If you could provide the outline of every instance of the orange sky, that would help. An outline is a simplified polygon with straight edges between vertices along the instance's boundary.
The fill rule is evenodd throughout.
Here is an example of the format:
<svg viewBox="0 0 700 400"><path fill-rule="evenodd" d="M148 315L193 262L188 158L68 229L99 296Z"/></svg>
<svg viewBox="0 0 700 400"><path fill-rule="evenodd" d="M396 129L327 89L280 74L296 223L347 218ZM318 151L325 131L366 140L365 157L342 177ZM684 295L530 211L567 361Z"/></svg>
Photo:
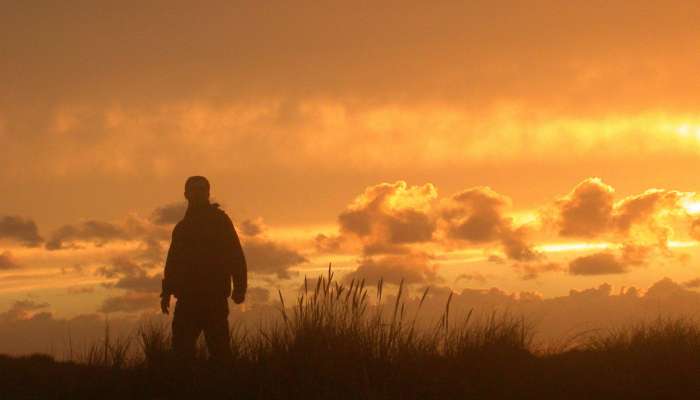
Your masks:
<svg viewBox="0 0 700 400"><path fill-rule="evenodd" d="M700 184L694 169L700 159L700 54L698 50L700 7L696 1L580 2L386 2L378 3L302 2L209 2L207 7L170 1L149 3L77 2L68 6L15 3L4 7L0 20L0 183L0 313L29 298L63 318L103 310L138 312L150 309L174 217L178 217L184 179L198 173L211 178L213 195L234 220L251 255L251 285L274 293L278 287L290 292L299 285L298 269L313 274L332 260L342 274L369 276L406 274L417 285L533 292L546 298L608 283L616 290L633 285L644 290L666 276L693 291L692 279L699 278L695 220Z"/></svg>

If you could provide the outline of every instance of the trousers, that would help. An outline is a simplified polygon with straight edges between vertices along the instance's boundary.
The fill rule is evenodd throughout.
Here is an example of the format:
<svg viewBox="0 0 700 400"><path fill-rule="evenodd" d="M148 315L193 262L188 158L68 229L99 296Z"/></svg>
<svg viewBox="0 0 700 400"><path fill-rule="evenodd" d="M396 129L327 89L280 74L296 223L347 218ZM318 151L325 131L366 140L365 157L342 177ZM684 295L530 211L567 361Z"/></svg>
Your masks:
<svg viewBox="0 0 700 400"><path fill-rule="evenodd" d="M204 334L210 359L218 361L227 361L231 359L230 336L228 321L228 297L217 297L215 298L188 298L178 299L176 303L172 323L172 345L175 355L184 360L194 360L196 352L196 343L201 333Z"/></svg>

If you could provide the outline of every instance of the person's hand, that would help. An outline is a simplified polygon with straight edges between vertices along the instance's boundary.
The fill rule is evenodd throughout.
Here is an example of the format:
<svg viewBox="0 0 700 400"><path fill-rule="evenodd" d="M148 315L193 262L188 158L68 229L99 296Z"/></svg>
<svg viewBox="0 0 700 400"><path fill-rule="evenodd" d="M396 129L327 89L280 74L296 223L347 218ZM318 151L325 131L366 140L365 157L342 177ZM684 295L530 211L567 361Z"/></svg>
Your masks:
<svg viewBox="0 0 700 400"><path fill-rule="evenodd" d="M166 295L162 295L161 298L161 309L164 315L165 314L169 314L170 296L170 294Z"/></svg>
<svg viewBox="0 0 700 400"><path fill-rule="evenodd" d="M245 298L245 293L235 292L235 290L231 297L233 300L235 304L240 304L244 302Z"/></svg>

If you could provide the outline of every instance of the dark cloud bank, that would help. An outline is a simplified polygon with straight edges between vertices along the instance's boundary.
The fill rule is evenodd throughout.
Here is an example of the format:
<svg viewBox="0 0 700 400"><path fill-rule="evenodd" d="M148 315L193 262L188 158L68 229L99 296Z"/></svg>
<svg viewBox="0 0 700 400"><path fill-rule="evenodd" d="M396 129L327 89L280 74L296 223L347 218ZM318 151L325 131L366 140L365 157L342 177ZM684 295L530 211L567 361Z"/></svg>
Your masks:
<svg viewBox="0 0 700 400"><path fill-rule="evenodd" d="M493 311L522 315L535 324L540 341L560 340L585 331L605 330L631 323L662 317L694 316L700 312L700 293L688 288L697 286L695 280L681 284L664 277L644 291L634 287L622 288L615 291L606 283L586 290L571 290L568 295L545 299L532 292L509 293L497 288L485 289L463 289L454 293L451 303L451 314L456 322L472 309L476 319L489 315ZM104 333L105 321L104 314L87 314L67 319L54 317L49 304L35 300L18 300L0 314L0 353L21 354L39 351L50 352L63 357L70 336L76 348L100 339ZM105 301L102 312L130 311L131 315L122 313L110 315L109 324L115 335L133 334L138 325L147 319L167 326L168 319L158 315L152 298L132 293ZM268 289L252 287L247 312L232 306L231 320L254 328L262 318L279 318L279 309L267 303L271 297ZM442 314L450 289L440 285L431 287L419 314L422 320L432 325ZM411 316L417 309L421 294L416 291L406 301L406 310ZM392 304L395 296L385 293L385 304Z"/></svg>

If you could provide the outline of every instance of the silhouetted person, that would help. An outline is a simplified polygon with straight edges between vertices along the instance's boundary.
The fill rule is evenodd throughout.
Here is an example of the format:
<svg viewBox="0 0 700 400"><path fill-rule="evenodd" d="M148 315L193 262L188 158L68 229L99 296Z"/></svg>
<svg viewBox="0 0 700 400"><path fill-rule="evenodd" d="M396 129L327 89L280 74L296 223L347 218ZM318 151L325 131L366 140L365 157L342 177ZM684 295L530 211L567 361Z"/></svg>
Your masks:
<svg viewBox="0 0 700 400"><path fill-rule="evenodd" d="M238 236L229 217L216 203L209 203L210 184L205 177L194 176L187 179L184 194L188 201L188 207L184 217L173 229L171 244L167 256L162 284L161 307L163 313L168 314L171 294L177 298L172 324L172 346L175 354L185 361L194 359L197 339L203 330L211 358L220 361L229 360L231 356L228 320L228 299L230 295L237 305L244 301L247 285L247 266ZM233 292L230 286L233 279Z"/></svg>

